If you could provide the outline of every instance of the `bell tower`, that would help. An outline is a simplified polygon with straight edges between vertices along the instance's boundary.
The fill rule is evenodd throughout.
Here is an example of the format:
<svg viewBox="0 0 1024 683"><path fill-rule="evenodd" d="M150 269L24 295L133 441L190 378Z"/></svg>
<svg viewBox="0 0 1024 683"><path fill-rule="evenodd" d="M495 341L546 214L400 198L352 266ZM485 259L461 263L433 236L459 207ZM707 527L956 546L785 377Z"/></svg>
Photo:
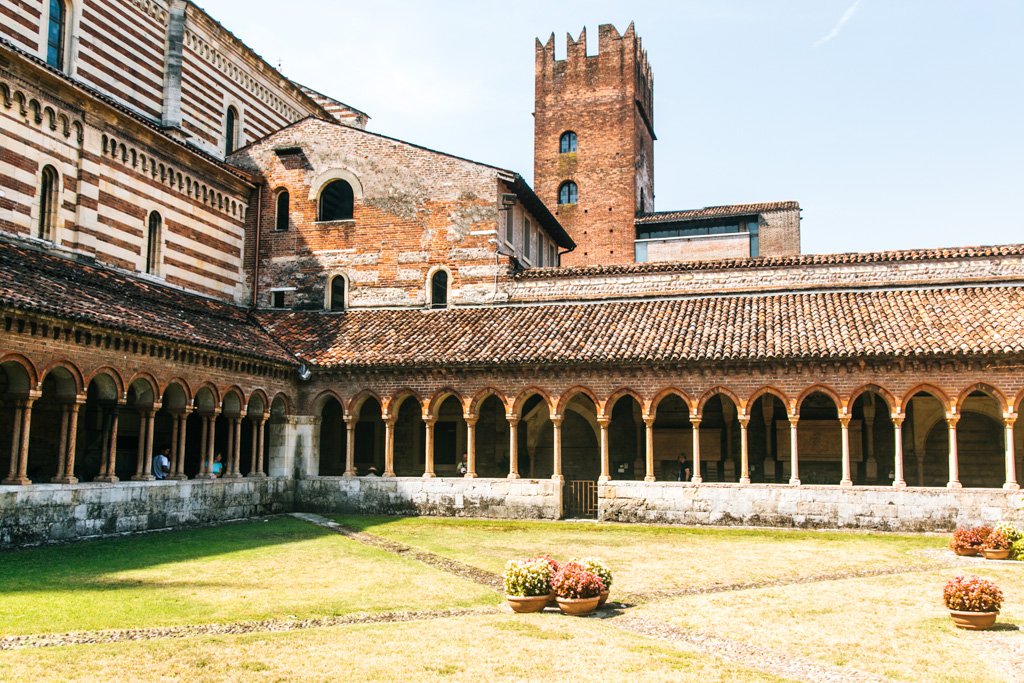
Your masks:
<svg viewBox="0 0 1024 683"><path fill-rule="evenodd" d="M554 33L545 44L536 41L535 82L535 154L534 183L537 194L546 203L577 244L577 250L562 257L562 265L634 263L635 215L654 211L653 166L653 79L646 53L632 23L622 35L610 23L599 26L598 54L588 56L585 28L577 39L567 36L567 58L556 61Z"/></svg>

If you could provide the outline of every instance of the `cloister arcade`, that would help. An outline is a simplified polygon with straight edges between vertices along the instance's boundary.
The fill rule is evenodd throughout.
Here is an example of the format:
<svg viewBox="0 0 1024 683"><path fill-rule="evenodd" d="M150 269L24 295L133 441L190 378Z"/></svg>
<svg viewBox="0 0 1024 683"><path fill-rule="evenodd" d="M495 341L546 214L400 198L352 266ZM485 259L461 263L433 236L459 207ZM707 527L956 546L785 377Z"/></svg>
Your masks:
<svg viewBox="0 0 1024 683"><path fill-rule="evenodd" d="M71 363L59 363L40 371L26 358L10 354L0 360L0 471L4 485L87 482L150 481L156 478L152 470L154 453L166 452L171 463L169 480L214 479L213 464L217 454L223 458L223 479L241 478L245 459L245 477L265 477L271 452L267 432L280 431L291 413L289 398L279 393L272 399L261 389L252 390L247 397L238 386L222 388L206 383L195 387L180 377L161 383L152 375L141 373L126 380L112 367L99 368L86 377Z"/></svg>
<svg viewBox="0 0 1024 683"><path fill-rule="evenodd" d="M617 480L674 481L680 477L679 457L692 464L691 483L710 483L922 487L1016 488L1024 431L1016 419L1024 394L1010 400L990 385L975 383L954 396L930 385L920 385L898 397L881 386L867 384L844 396L823 385L811 385L795 397L769 385L743 397L724 387L715 387L696 398L671 387L647 396L627 388L602 397L585 387L574 387L557 396L533 387L511 396L490 388L468 397L448 388L426 397L407 390L386 397L366 390L348 399L329 391L313 402L313 417L319 424L319 476L457 476L457 464L464 454L469 477L612 481Z"/></svg>

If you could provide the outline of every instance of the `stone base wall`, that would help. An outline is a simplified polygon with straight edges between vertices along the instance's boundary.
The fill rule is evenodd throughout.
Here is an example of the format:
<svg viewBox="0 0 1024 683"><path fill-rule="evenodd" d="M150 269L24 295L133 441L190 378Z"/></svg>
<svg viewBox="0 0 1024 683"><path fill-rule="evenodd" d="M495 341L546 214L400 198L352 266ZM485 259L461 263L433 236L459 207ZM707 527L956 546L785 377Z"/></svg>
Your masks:
<svg viewBox="0 0 1024 683"><path fill-rule="evenodd" d="M282 478L172 482L128 482L116 484L38 485L26 487L0 487L0 550L41 543L80 540L127 533L177 528L237 520L291 511L293 507L294 481Z"/></svg>
<svg viewBox="0 0 1024 683"><path fill-rule="evenodd" d="M559 519L562 515L562 485L550 480L530 480L443 478L426 479L412 478L387 479L372 477L347 478L325 477L297 481L296 507L308 512L401 515L420 515L510 519Z"/></svg>
<svg viewBox="0 0 1024 683"><path fill-rule="evenodd" d="M599 517L602 521L704 525L735 525L813 528L852 528L891 531L949 531L959 526L1008 521L1024 526L1024 494L993 489L963 489L866 487L749 485L623 482L615 481L599 485Z"/></svg>

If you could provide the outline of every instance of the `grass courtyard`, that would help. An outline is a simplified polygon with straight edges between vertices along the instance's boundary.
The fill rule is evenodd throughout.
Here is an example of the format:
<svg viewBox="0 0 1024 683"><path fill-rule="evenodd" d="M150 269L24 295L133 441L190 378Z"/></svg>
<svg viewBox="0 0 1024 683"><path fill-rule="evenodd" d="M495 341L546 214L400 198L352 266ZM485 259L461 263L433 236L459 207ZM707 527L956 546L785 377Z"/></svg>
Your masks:
<svg viewBox="0 0 1024 683"><path fill-rule="evenodd" d="M1018 626L1024 623L1024 564L955 558L945 550L944 536L692 528L565 523L337 516L346 534L291 517L0 554L0 680L285 680L654 680L878 680L1015 681L1024 667L1024 642ZM571 618L551 610L535 615L513 615L488 583L508 559L544 552L562 559L586 555L603 557L616 573L611 600L624 603L596 618ZM1007 596L997 630L978 634L956 630L940 601L943 582L963 572L996 580Z"/></svg>

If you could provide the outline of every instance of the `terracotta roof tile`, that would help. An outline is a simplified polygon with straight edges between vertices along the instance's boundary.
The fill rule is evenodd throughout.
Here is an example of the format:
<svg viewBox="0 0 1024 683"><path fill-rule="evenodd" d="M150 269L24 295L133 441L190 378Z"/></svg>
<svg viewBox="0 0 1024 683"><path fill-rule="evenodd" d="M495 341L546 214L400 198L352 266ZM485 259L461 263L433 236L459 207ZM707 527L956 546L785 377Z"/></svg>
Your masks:
<svg viewBox="0 0 1024 683"><path fill-rule="evenodd" d="M642 214L636 217L636 224L645 224L697 219L746 215L763 213L782 210L800 210L799 202L793 201L777 201L760 203L704 207L700 209L657 212Z"/></svg>
<svg viewBox="0 0 1024 683"><path fill-rule="evenodd" d="M305 359L322 367L465 367L498 365L627 364L822 359L988 356L1002 354L1024 354L1024 287L966 287L962 288L820 292L554 305L454 309L445 311L401 310L353 311L341 314L299 312L258 314L268 330Z"/></svg>

